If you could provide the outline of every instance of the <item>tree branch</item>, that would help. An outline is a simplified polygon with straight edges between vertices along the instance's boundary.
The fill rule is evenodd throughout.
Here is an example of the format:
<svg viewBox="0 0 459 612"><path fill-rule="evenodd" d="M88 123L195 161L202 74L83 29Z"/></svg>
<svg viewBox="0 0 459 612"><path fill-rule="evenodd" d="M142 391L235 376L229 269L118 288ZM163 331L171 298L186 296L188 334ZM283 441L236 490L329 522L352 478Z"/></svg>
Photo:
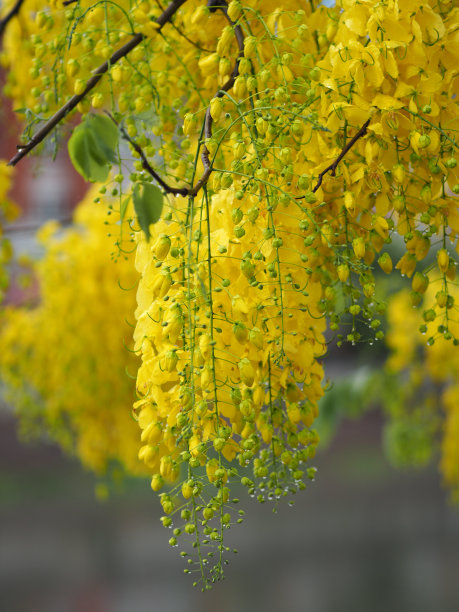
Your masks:
<svg viewBox="0 0 459 612"><path fill-rule="evenodd" d="M233 27L239 49L239 51L235 66L231 75L227 82L217 91L213 98L223 97L225 92L229 91L234 84L235 80L239 73L239 62L244 53L244 36L241 27L235 24L228 15L227 8L227 4L225 0L209 0L207 5L212 13L217 10L221 10L232 27ZM204 143L201 158L204 168L204 173L189 194L194 196L207 182L212 171L212 167L209 157L209 152ZM213 120L210 111L210 103L206 110L204 129L204 134L206 138L211 138L212 134L212 126Z"/></svg>
<svg viewBox="0 0 459 612"><path fill-rule="evenodd" d="M212 171L212 165L209 156L209 152L204 143L201 157L204 168L204 172L201 177L193 187L174 187L165 182L150 164L142 148L129 136L124 127L120 126L113 116L107 112L107 114L111 119L119 128L124 139L130 144L140 157L143 169L147 172L156 180L166 193L185 196L195 196L203 186L207 183ZM239 72L239 60L243 56L244 48L244 40L242 29L234 24L227 14L227 3L223 0L209 0L208 5L212 13L218 9L222 10L229 22L234 28L239 50L235 66L231 75L227 82L219 89L213 97L223 97L224 93L232 87ZM213 121L210 111L210 103L206 110L204 129L204 136L209 139L212 135L212 125Z"/></svg>
<svg viewBox="0 0 459 612"><path fill-rule="evenodd" d="M4 16L0 21L0 37L2 36L5 29L10 20L19 13L21 7L24 1L25 0L17 0L16 4L14 5L7 15Z"/></svg>
<svg viewBox="0 0 459 612"><path fill-rule="evenodd" d="M190 189L186 187L180 188L173 187L167 184L153 168L149 162L143 150L129 135L126 131L123 126L121 126L109 112L106 113L115 124L119 128L123 138L130 144L140 157L143 169L147 172L159 183L166 193L171 193L177 195L181 195L186 196L190 194Z"/></svg>
<svg viewBox="0 0 459 612"><path fill-rule="evenodd" d="M144 34L138 33L133 36L128 42L116 51L113 54L107 61L93 71L93 75L88 81L84 90L81 94L75 95L54 114L36 133L26 145L18 145L18 153L10 160L8 165L14 166L41 142L45 139L50 132L61 122L98 83L111 66L124 57L144 40ZM187 0L173 0L159 17L156 21L159 30L168 22L176 12Z"/></svg>
<svg viewBox="0 0 459 612"><path fill-rule="evenodd" d="M334 162L325 168L318 176L318 180L315 186L312 191L315 193L318 190L322 183L324 176L330 171L331 176L335 176L337 167L339 163L358 140L366 134L370 119L368 119L362 126L349 142L344 146L341 152ZM301 198L296 199L300 199L305 196L301 196Z"/></svg>

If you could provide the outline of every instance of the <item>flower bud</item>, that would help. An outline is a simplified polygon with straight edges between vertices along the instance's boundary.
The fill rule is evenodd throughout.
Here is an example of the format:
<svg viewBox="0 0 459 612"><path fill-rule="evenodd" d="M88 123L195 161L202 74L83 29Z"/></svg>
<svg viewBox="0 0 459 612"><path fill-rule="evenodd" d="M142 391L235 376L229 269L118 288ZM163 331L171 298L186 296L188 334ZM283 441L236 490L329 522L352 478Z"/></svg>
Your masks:
<svg viewBox="0 0 459 612"><path fill-rule="evenodd" d="M246 80L245 76L239 75L241 76L236 77L233 88L236 98L241 99L245 97L247 93L247 89Z"/></svg>
<svg viewBox="0 0 459 612"><path fill-rule="evenodd" d="M255 222L259 215L259 210L258 206L254 205L254 206L248 209L247 214L248 219L253 223Z"/></svg>
<svg viewBox="0 0 459 612"><path fill-rule="evenodd" d="M164 369L169 372L175 371L178 360L178 356L176 351L175 350L171 350L166 353L164 363Z"/></svg>
<svg viewBox="0 0 459 612"><path fill-rule="evenodd" d="M437 263L438 267L442 273L444 273L448 270L449 264L450 261L448 252L444 249L440 249L437 253Z"/></svg>
<svg viewBox="0 0 459 612"><path fill-rule="evenodd" d="M228 58L225 57L220 59L219 64L218 71L220 76L223 77L227 76L231 73L233 68L231 62Z"/></svg>
<svg viewBox="0 0 459 612"><path fill-rule="evenodd" d="M249 335L249 340L260 350L264 349L263 348L264 342L263 335L260 329L256 327L255 327L250 330Z"/></svg>
<svg viewBox="0 0 459 612"><path fill-rule="evenodd" d="M95 93L91 98L91 104L93 108L97 109L102 107L104 103L104 98L102 94L100 93Z"/></svg>
<svg viewBox="0 0 459 612"><path fill-rule="evenodd" d="M186 135L190 135L193 131L196 126L197 122L197 120L194 114L192 113L187 113L184 118L183 129L183 133Z"/></svg>
<svg viewBox="0 0 459 612"><path fill-rule="evenodd" d="M234 405L239 406L242 400L242 394L239 388L235 387L234 386L231 390L231 401L232 401Z"/></svg>
<svg viewBox="0 0 459 612"><path fill-rule="evenodd" d="M155 492L160 490L164 485L164 481L163 477L159 474L154 474L151 481L151 487Z"/></svg>
<svg viewBox="0 0 459 612"><path fill-rule="evenodd" d="M242 416L249 420L252 420L255 415L252 402L250 400L246 399L240 403L239 407L240 413L241 411Z"/></svg>
<svg viewBox="0 0 459 612"><path fill-rule="evenodd" d="M247 58L251 58L255 57L256 53L257 38L254 36L247 36L244 40L244 56Z"/></svg>
<svg viewBox="0 0 459 612"><path fill-rule="evenodd" d="M255 269L255 265L248 259L243 259L243 260L240 265L241 272L246 276L246 278L250 280L254 275Z"/></svg>
<svg viewBox="0 0 459 612"><path fill-rule="evenodd" d="M424 134L420 136L418 140L418 148L420 149L425 148L429 146L431 142L431 139L429 135L428 134Z"/></svg>
<svg viewBox="0 0 459 612"><path fill-rule="evenodd" d="M158 238L153 248L155 255L159 260L163 261L166 257L169 252L171 244L170 237L165 234L161 234Z"/></svg>
<svg viewBox="0 0 459 612"><path fill-rule="evenodd" d="M229 3L228 7L227 12L229 18L234 22L236 22L240 16L242 11L242 6L240 1L238 0L233 0Z"/></svg>
<svg viewBox="0 0 459 612"><path fill-rule="evenodd" d="M456 265L454 261L450 261L446 273L448 280L453 281L455 280L456 276Z"/></svg>
<svg viewBox="0 0 459 612"><path fill-rule="evenodd" d="M170 498L168 499L163 501L162 499L161 501L161 505L162 503L163 510L166 514L170 514L172 513L174 509L174 505L171 499Z"/></svg>
<svg viewBox="0 0 459 612"><path fill-rule="evenodd" d="M269 125L267 121L261 117L258 117L256 121L256 126L257 130L260 135L264 135L266 133L268 126Z"/></svg>
<svg viewBox="0 0 459 612"><path fill-rule="evenodd" d="M233 149L233 155L235 159L241 159L244 155L246 152L246 148L244 143L242 142L238 142L234 144Z"/></svg>
<svg viewBox="0 0 459 612"><path fill-rule="evenodd" d="M375 292L375 285L371 283L365 283L363 286L363 292L366 298L372 298Z"/></svg>
<svg viewBox="0 0 459 612"><path fill-rule="evenodd" d="M202 5L201 5L196 8L191 18L191 23L196 26L203 25L207 18L209 14L209 10L206 6Z"/></svg>
<svg viewBox="0 0 459 612"><path fill-rule="evenodd" d="M249 333L246 327L242 322L238 321L233 325L233 333L239 343L243 344L247 341Z"/></svg>
<svg viewBox="0 0 459 612"><path fill-rule="evenodd" d="M81 95L84 91L86 87L86 83L85 81L81 79L77 79L74 84L74 94L77 95Z"/></svg>
<svg viewBox="0 0 459 612"><path fill-rule="evenodd" d="M182 484L182 489L181 487L182 494L185 499L189 499L193 494L193 490L195 485L194 481L190 479Z"/></svg>
<svg viewBox="0 0 459 612"><path fill-rule="evenodd" d="M390 274L393 268L393 264L390 256L389 253L385 252L378 259L378 263L381 268L386 274Z"/></svg>
<svg viewBox="0 0 459 612"><path fill-rule="evenodd" d="M216 50L219 56L225 55L229 49L234 36L233 28L230 26L226 26L223 30L221 35L218 41Z"/></svg>
<svg viewBox="0 0 459 612"><path fill-rule="evenodd" d="M66 65L66 71L68 76L71 77L75 76L79 71L80 67L80 65L76 59L69 59Z"/></svg>
<svg viewBox="0 0 459 612"><path fill-rule="evenodd" d="M242 58L239 63L239 74L242 75L247 75L251 73L252 65L250 60L246 58Z"/></svg>
<svg viewBox="0 0 459 612"><path fill-rule="evenodd" d="M364 257L365 253L365 243L363 239L364 238L358 237L352 240L352 246L356 257L360 259Z"/></svg>
<svg viewBox="0 0 459 612"><path fill-rule="evenodd" d="M423 186L423 187L420 194L422 199L424 203L428 205L431 203L432 199L432 195L430 183Z"/></svg>
<svg viewBox="0 0 459 612"><path fill-rule="evenodd" d="M398 164L393 167L392 171L395 181L401 184L404 182L405 178L405 168L402 164Z"/></svg>
<svg viewBox="0 0 459 612"><path fill-rule="evenodd" d="M354 304L349 307L349 311L352 316L356 316L360 313L361 309L361 308L359 304Z"/></svg>
<svg viewBox="0 0 459 612"><path fill-rule="evenodd" d="M239 369L242 382L248 387L250 387L253 385L255 377L255 372L253 367L249 359L243 358L238 364Z"/></svg>
<svg viewBox="0 0 459 612"><path fill-rule="evenodd" d="M444 308L447 304L448 296L447 292L443 291L438 291L435 297L437 303L440 308Z"/></svg>
<svg viewBox="0 0 459 612"><path fill-rule="evenodd" d="M217 452L221 452L225 445L226 445L226 441L224 438L218 437L214 439L213 444L214 448Z"/></svg>
<svg viewBox="0 0 459 612"><path fill-rule="evenodd" d="M165 297L169 290L172 284L172 276L166 270L157 275L152 287L153 296L161 298Z"/></svg>
<svg viewBox="0 0 459 612"><path fill-rule="evenodd" d="M349 276L349 266L346 264L341 264L337 266L337 272L339 280L343 283L344 283L348 280Z"/></svg>
<svg viewBox="0 0 459 612"><path fill-rule="evenodd" d="M210 112L211 116L214 121L218 121L222 113L223 107L223 102L221 98L219 97L213 97L210 103Z"/></svg>
<svg viewBox="0 0 459 612"><path fill-rule="evenodd" d="M412 288L414 292L421 294L425 292L429 284L429 280L426 274L420 272L416 272L413 277L412 282Z"/></svg>
<svg viewBox="0 0 459 612"><path fill-rule="evenodd" d="M141 437L141 441L147 443L147 445L152 446L156 445L160 440L162 436L162 430L161 425L157 422L153 422L148 425L142 432Z"/></svg>

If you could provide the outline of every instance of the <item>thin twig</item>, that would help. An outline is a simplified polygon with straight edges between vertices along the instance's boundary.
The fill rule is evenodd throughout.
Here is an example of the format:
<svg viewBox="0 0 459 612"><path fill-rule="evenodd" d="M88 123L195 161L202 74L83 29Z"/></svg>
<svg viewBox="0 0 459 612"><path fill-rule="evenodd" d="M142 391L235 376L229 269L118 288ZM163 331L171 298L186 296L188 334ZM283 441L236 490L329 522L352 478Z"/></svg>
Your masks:
<svg viewBox="0 0 459 612"><path fill-rule="evenodd" d="M322 183L324 176L330 171L331 176L335 176L337 167L339 163L347 153L353 146L358 140L366 134L370 119L368 119L362 126L349 142L344 146L339 156L335 159L333 163L326 167L318 176L318 180L315 186L312 191L315 193L318 190ZM300 197L295 199L300 199L305 196Z"/></svg>
<svg viewBox="0 0 459 612"><path fill-rule="evenodd" d="M186 196L190 194L190 189L185 187L183 188L176 188L168 185L154 169L149 162L142 148L129 136L124 127L120 125L112 115L107 111L105 112L108 116L115 124L119 128L123 138L130 144L140 157L143 169L147 172L159 183L166 193L169 193Z"/></svg>
<svg viewBox="0 0 459 612"><path fill-rule="evenodd" d="M113 54L107 61L93 71L93 75L88 81L84 90L81 94L75 95L54 114L37 132L27 144L18 146L18 153L10 160L8 165L14 166L41 142L45 139L50 132L63 120L98 83L102 77L110 68L142 42L145 38L143 34L139 33L133 36L128 42L116 51ZM173 0L156 21L159 31L171 19L176 12L187 0Z"/></svg>
<svg viewBox="0 0 459 612"><path fill-rule="evenodd" d="M208 5L211 12L215 12L217 10L221 10L230 24L234 29L235 36L239 47L239 51L235 66L231 75L227 82L217 91L213 98L221 98L234 84L235 80L239 73L239 62L244 53L244 36L241 27L235 24L230 18L227 11L227 4L225 0L209 0ZM204 168L204 173L189 194L194 196L207 182L212 171L212 168L207 147L204 143L201 158ZM212 138L212 126L213 120L210 111L210 103L206 110L204 129L204 134L206 138Z"/></svg>
<svg viewBox="0 0 459 612"><path fill-rule="evenodd" d="M24 1L25 0L17 0L16 4L14 5L7 15L4 16L0 21L0 36L2 36L5 29L10 20L19 13L21 7Z"/></svg>
<svg viewBox="0 0 459 612"><path fill-rule="evenodd" d="M197 43L189 38L177 25L172 22L171 21L171 26L176 30L178 34L184 38L185 40L198 49L206 53L211 53L214 52L201 46ZM157 1L157 3L160 9L163 10L162 3L158 0ZM71 0L74 1L76 0Z"/></svg>

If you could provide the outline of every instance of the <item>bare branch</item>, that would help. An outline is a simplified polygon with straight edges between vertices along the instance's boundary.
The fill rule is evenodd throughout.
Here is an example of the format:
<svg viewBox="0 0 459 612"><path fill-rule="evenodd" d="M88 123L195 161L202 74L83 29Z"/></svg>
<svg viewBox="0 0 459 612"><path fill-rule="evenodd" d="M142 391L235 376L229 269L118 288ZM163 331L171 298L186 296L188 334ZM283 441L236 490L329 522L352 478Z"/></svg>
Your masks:
<svg viewBox="0 0 459 612"><path fill-rule="evenodd" d="M106 113L115 124L119 128L123 138L130 144L140 157L143 169L147 172L159 183L166 193L171 193L177 195L181 195L185 196L190 194L190 189L185 187L183 188L176 188L168 185L154 169L149 162L143 150L129 135L126 131L109 112Z"/></svg>
<svg viewBox="0 0 459 612"><path fill-rule="evenodd" d="M14 166L41 142L45 139L48 135L81 101L97 84L110 67L117 63L120 59L124 57L144 40L144 34L138 33L133 36L130 40L113 54L107 61L93 71L93 75L87 82L85 89L81 94L75 95L54 114L37 132L27 144L18 146L18 153L10 160L8 165ZM171 19L176 12L187 0L173 0L156 21L159 31Z"/></svg>
<svg viewBox="0 0 459 612"><path fill-rule="evenodd" d="M16 4L14 5L7 15L4 16L0 21L0 36L2 36L5 29L10 20L19 13L21 7L24 1L25 0L17 0Z"/></svg>
<svg viewBox="0 0 459 612"><path fill-rule="evenodd" d="M337 167L339 163L358 140L366 134L370 119L368 119L362 126L349 142L344 146L341 152L334 162L328 166L319 174L317 183L312 191L315 192L318 190L322 183L324 176L330 171L331 176L335 176ZM295 199L300 199L305 196L300 197Z"/></svg>

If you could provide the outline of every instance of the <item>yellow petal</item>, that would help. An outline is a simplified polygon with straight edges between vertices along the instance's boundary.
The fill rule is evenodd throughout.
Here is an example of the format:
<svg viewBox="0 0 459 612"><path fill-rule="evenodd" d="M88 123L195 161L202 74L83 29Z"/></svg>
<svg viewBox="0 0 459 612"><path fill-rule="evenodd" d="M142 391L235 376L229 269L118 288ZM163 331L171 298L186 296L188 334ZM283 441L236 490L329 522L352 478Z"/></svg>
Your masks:
<svg viewBox="0 0 459 612"><path fill-rule="evenodd" d="M360 36L364 36L367 34L367 30L368 12L366 8L361 5L356 4L348 11L346 11L344 23L348 29L354 32Z"/></svg>
<svg viewBox="0 0 459 612"><path fill-rule="evenodd" d="M377 94L372 101L373 105L383 110L399 109L405 106L405 104L399 100L393 97L387 95L381 94Z"/></svg>

